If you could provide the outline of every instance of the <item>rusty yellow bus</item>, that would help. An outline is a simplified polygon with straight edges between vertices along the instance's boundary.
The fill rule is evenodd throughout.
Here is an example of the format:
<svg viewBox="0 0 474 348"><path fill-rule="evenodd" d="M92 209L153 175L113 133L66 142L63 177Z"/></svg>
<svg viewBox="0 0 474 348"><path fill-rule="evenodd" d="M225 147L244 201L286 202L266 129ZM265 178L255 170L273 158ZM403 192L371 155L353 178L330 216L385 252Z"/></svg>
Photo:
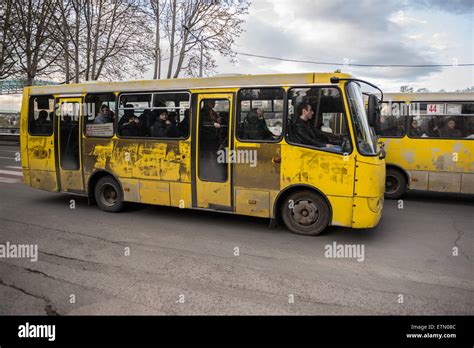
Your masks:
<svg viewBox="0 0 474 348"><path fill-rule="evenodd" d="M341 73L302 73L296 74L219 76L210 78L191 78L28 87L24 89L21 114L21 149L24 180L27 185L43 190L84 195L106 212L119 212L127 201L185 208L209 210L267 218L273 223L283 221L291 232L316 236L329 225L363 228L374 227L380 219L383 205L385 165L370 127L360 87L361 81Z"/></svg>
<svg viewBox="0 0 474 348"><path fill-rule="evenodd" d="M386 93L382 104L381 119L376 131L385 145L387 173L386 184L386 197L395 199L401 197L409 189L445 192L474 194L474 93Z"/></svg>

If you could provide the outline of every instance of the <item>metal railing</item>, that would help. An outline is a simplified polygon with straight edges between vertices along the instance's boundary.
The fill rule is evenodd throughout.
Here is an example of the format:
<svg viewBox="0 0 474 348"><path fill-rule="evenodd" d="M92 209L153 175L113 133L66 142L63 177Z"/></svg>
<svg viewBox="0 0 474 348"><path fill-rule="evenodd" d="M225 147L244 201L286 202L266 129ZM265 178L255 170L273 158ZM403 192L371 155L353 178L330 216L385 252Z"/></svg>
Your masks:
<svg viewBox="0 0 474 348"><path fill-rule="evenodd" d="M8 127L0 127L0 136L9 136L18 137L20 134L20 128Z"/></svg>

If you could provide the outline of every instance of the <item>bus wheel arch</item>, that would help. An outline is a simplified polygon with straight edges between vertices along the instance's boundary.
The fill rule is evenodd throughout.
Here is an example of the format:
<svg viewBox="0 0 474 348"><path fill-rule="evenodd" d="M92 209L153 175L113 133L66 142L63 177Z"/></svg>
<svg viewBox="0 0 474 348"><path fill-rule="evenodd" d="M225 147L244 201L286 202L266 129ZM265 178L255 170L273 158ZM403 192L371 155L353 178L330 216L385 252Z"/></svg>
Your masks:
<svg viewBox="0 0 474 348"><path fill-rule="evenodd" d="M88 197L89 201L94 202L103 210L111 212L117 212L121 210L123 206L124 200L124 196L123 189L120 182L116 176L108 171L104 170L100 170L93 173L88 182ZM119 200L118 204L115 206L112 205L108 207L104 206L103 202L98 201L97 184L103 185L106 183L114 191L116 191L116 195L118 196Z"/></svg>
<svg viewBox="0 0 474 348"><path fill-rule="evenodd" d="M397 199L403 196L409 188L409 176L407 172L398 166L394 165L386 164L386 179L385 194L385 198L390 199Z"/></svg>
<svg viewBox="0 0 474 348"><path fill-rule="evenodd" d="M285 188L277 197L274 204L274 218L280 223L284 223L290 231L297 234L310 235L317 235L324 231L327 226L331 225L332 219L332 207L326 195L313 186L302 184L296 184ZM310 230L307 228L298 228L289 218L289 203L292 199L294 204L300 197L306 197L310 200L303 204L310 204L309 208L310 212L315 206L321 212L320 221L317 226Z"/></svg>

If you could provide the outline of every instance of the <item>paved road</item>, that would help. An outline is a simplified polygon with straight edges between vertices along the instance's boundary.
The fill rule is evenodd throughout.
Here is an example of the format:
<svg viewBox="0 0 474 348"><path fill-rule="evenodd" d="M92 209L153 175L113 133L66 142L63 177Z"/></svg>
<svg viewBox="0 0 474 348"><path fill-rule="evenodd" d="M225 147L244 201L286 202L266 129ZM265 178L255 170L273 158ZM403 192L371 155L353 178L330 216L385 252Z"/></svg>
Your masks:
<svg viewBox="0 0 474 348"><path fill-rule="evenodd" d="M28 259L0 258L0 314L307 314L474 314L473 248L474 226L473 197L411 193L403 200L403 209L399 209L397 201L386 201L383 219L377 228L370 230L355 230L334 227L319 237L308 237L291 234L282 227L271 230L267 228L267 220L221 214L134 204L121 214L104 213L95 206L88 206L85 199L63 194L48 193L26 187L20 182L21 170L13 158L18 147L0 146L0 244L37 244L39 249L37 263ZM364 245L366 257L362 260L325 258L325 246L333 243ZM76 209L70 209L70 199L75 199ZM453 256L453 247L459 247L459 256ZM240 255L233 255L238 246Z"/></svg>

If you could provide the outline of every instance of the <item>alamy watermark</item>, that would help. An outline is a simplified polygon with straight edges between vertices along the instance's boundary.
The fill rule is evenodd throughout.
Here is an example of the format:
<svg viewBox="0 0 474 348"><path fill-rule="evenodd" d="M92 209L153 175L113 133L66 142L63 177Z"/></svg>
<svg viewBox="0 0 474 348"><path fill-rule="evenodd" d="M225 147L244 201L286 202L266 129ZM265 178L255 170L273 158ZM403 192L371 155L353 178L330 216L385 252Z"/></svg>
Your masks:
<svg viewBox="0 0 474 348"><path fill-rule="evenodd" d="M256 167L257 163L257 150L244 149L230 150L226 147L225 149L219 150L217 152L217 162L220 163L231 163L231 164L235 163L239 164L241 163L248 164L252 167Z"/></svg>
<svg viewBox="0 0 474 348"><path fill-rule="evenodd" d="M38 245L34 244L13 244L7 241L5 244L0 244L0 258L23 258L30 259L31 262L36 262L38 259Z"/></svg>
<svg viewBox="0 0 474 348"><path fill-rule="evenodd" d="M54 324L48 325L41 325L31 324L27 321L25 324L18 327L18 338L46 338L50 341L55 341L55 336L56 338L55 332L56 332Z"/></svg>
<svg viewBox="0 0 474 348"><path fill-rule="evenodd" d="M353 258L362 263L365 259L365 246L362 244L337 244L335 241L331 244L327 244L325 247L325 258Z"/></svg>

